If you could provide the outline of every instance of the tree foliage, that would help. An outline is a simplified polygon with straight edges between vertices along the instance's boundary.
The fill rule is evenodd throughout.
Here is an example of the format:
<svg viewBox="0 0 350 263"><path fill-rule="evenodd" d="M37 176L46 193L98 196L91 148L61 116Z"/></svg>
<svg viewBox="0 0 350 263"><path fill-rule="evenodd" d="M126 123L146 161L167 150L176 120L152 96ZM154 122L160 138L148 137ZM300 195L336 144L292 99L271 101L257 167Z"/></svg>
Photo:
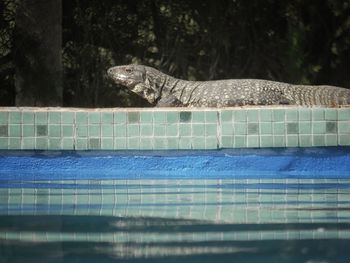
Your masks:
<svg viewBox="0 0 350 263"><path fill-rule="evenodd" d="M62 105L62 96L63 92L62 83L62 61L61 57L62 37L62 4L61 0L23 0L18 2L16 10L15 26L13 35L14 41L14 49L13 60L15 68L15 84L16 94L15 101L17 106L58 106Z"/></svg>
<svg viewBox="0 0 350 263"><path fill-rule="evenodd" d="M14 21L16 10L16 1L10 0L4 0L0 2L0 54L0 105L9 106L14 105L15 100L14 75L13 50L13 32L15 25Z"/></svg>
<svg viewBox="0 0 350 263"><path fill-rule="evenodd" d="M193 80L203 80L233 78L259 78L303 84L331 84L350 88L350 0L319 0L304 1L300 0L286 1L271 0L261 1L220 0L216 1L182 0L173 1L151 0L63 0L63 42L62 51L64 70L64 105L89 107L104 106L144 106L148 104L121 87L117 87L107 79L106 70L113 65L140 63L152 66L177 77ZM11 22L1 24L1 35L6 29L7 35L11 35ZM4 70L0 68L1 80L7 74ZM0 56L4 57L6 52L0 47ZM8 86L14 78L9 77ZM16 0L4 0L9 3Z"/></svg>

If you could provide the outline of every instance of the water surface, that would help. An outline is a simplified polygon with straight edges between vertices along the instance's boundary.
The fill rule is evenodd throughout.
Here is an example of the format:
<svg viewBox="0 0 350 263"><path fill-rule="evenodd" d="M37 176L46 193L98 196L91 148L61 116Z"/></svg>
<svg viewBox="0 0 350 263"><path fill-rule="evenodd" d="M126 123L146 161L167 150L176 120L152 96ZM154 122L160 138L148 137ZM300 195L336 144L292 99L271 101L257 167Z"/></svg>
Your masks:
<svg viewBox="0 0 350 263"><path fill-rule="evenodd" d="M350 179L216 179L170 179L66 180L0 180L0 262L166 262L239 262L350 262Z"/></svg>

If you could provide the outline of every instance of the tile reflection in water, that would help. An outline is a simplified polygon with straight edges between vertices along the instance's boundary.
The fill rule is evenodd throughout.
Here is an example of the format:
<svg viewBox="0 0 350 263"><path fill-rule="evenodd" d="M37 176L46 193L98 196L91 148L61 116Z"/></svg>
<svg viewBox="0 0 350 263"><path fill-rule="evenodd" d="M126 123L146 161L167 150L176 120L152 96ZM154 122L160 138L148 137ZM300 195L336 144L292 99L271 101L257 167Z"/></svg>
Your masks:
<svg viewBox="0 0 350 263"><path fill-rule="evenodd" d="M202 260L209 260L211 254L225 258L225 255L248 255L253 259L263 256L272 259L281 259L286 256L301 259L306 258L339 256L350 256L346 244L350 239L350 180L265 179L257 180L232 180L103 180L51 181L22 181L0 182L0 254L5 259L7 254L11 259L18 258L18 262L24 258L33 259L46 253L48 257L57 257L58 262L65 262L67 258L76 257L82 259L92 257L106 260L118 258L127 259L152 259L168 257L195 257L206 255Z"/></svg>

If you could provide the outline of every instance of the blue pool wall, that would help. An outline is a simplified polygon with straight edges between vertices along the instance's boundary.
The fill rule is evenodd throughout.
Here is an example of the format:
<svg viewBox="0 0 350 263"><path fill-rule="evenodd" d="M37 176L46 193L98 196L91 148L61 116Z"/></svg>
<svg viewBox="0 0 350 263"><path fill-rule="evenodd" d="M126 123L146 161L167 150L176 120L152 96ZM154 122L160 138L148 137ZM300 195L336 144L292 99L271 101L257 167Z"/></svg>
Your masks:
<svg viewBox="0 0 350 263"><path fill-rule="evenodd" d="M326 147L322 148L288 148L240 149L200 151L110 151L0 151L0 175L1 181L7 180L16 181L28 179L35 180L114 179L216 179L257 179L261 178L320 179L350 179L350 147Z"/></svg>
<svg viewBox="0 0 350 263"><path fill-rule="evenodd" d="M92 109L72 108L46 108L4 107L0 108L0 149L5 150L201 150L243 148L298 147L350 146L350 108L346 107L338 108L282 106L265 106L263 107L209 108L111 108Z"/></svg>

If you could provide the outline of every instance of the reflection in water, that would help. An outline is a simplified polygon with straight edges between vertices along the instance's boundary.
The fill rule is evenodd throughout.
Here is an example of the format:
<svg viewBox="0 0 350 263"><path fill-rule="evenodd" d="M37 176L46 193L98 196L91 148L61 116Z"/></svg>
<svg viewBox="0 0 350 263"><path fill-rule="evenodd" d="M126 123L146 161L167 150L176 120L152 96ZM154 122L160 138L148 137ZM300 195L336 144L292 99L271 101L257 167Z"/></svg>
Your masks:
<svg viewBox="0 0 350 263"><path fill-rule="evenodd" d="M136 262L158 261L205 262L215 261L266 262L347 262L350 256L348 247L350 235L350 180L263 179L259 180L176 180L90 180L62 181L0 181L0 262L103 262L113 262L117 260Z"/></svg>

